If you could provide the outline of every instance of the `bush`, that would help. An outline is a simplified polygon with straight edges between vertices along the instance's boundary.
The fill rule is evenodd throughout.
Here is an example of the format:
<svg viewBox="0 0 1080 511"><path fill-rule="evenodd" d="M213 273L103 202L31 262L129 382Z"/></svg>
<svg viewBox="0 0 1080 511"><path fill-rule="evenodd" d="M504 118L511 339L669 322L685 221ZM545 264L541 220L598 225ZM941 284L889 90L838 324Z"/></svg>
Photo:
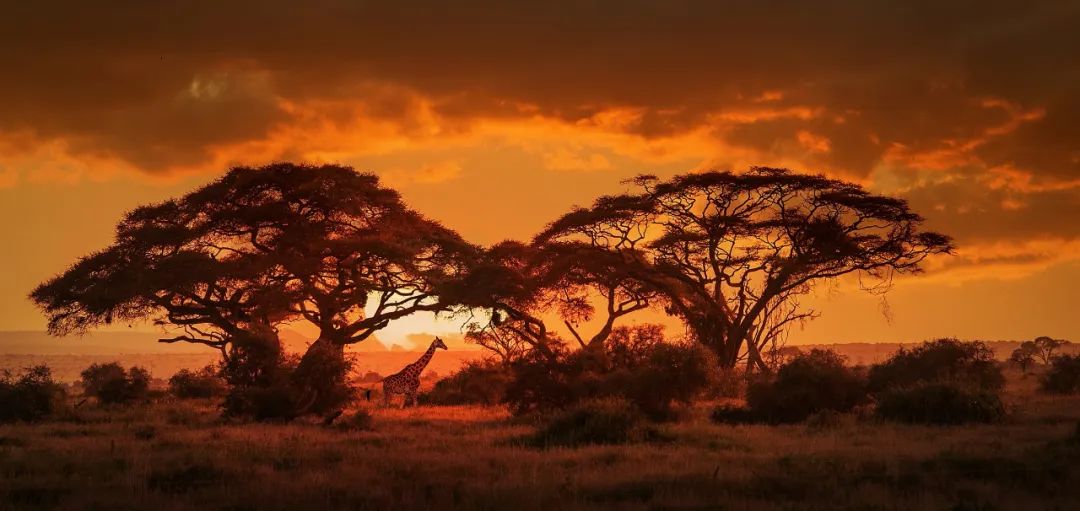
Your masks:
<svg viewBox="0 0 1080 511"><path fill-rule="evenodd" d="M655 430L647 426L643 416L635 406L624 399L615 398L582 401L563 412L558 413L532 436L528 438L527 443L536 447L577 446L596 444L621 444L657 438L658 434Z"/></svg>
<svg viewBox="0 0 1080 511"><path fill-rule="evenodd" d="M879 417L900 422L942 425L953 425L974 422L995 422L1005 417L1005 410L997 391L944 381L923 383L908 387L892 388L879 394L876 412Z"/></svg>
<svg viewBox="0 0 1080 511"><path fill-rule="evenodd" d="M511 364L511 377L506 388L505 401L516 415L549 412L568 408L577 403L598 398L615 397L626 399L652 419L664 419L672 417L676 403L687 403L715 386L719 373L717 364L711 352L697 344L656 343L638 350L619 353L600 353L585 350L560 354L553 360L531 355Z"/></svg>
<svg viewBox="0 0 1080 511"><path fill-rule="evenodd" d="M814 414L823 411L846 412L868 400L864 379L857 371L845 365L843 357L831 351L814 349L808 353L798 355L779 369L775 377L754 381L747 390L747 405L759 421L775 423L789 423L802 421Z"/></svg>
<svg viewBox="0 0 1080 511"><path fill-rule="evenodd" d="M287 382L281 382L267 387L247 386L236 386L231 389L226 397L222 406L225 415L231 417L240 417L252 419L258 421L284 421L291 420L297 417L304 406L309 404L310 392L306 395Z"/></svg>
<svg viewBox="0 0 1080 511"><path fill-rule="evenodd" d="M504 399L511 374L506 366L493 360L482 360L484 361L468 362L459 370L448 377L437 381L431 390L420 395L419 400L422 404L445 405L455 405L472 404L493 405L501 403Z"/></svg>
<svg viewBox="0 0 1080 511"><path fill-rule="evenodd" d="M1047 393L1062 394L1076 393L1080 392L1080 355L1063 355L1052 358L1049 369L1040 377L1040 387L1042 391Z"/></svg>
<svg viewBox="0 0 1080 511"><path fill-rule="evenodd" d="M169 379L169 389L170 393L181 399L218 397L224 395L227 389L224 381L217 375L217 371L210 365L200 370L196 371L185 369L180 370Z"/></svg>
<svg viewBox="0 0 1080 511"><path fill-rule="evenodd" d="M9 371L0 372L0 423L4 423L16 421L38 421L54 413L63 405L65 394L63 388L52 379L51 371L46 365L39 365L28 369L16 379Z"/></svg>
<svg viewBox="0 0 1080 511"><path fill-rule="evenodd" d="M749 424L759 422L759 417L751 410L744 406L737 406L730 404L724 404L717 407L711 412L710 419L714 422L724 424Z"/></svg>
<svg viewBox="0 0 1080 511"><path fill-rule="evenodd" d="M373 431L374 417L366 409L359 409L352 415L335 423L334 428L344 431Z"/></svg>
<svg viewBox="0 0 1080 511"><path fill-rule="evenodd" d="M910 350L902 348L888 360L872 367L869 373L868 384L871 392L880 392L890 388L908 387L926 382L947 381L976 388L999 391L1003 388L1005 380L1001 370L994 357L993 351L982 341L964 342L954 339L940 339L926 342Z"/></svg>
<svg viewBox="0 0 1080 511"><path fill-rule="evenodd" d="M714 388L721 377L717 362L711 352L696 342L677 344L658 344L649 349L642 363L623 372L617 372L609 379L615 391L625 385L625 396L652 419L666 419L672 417L674 412L673 405L677 403L688 404L705 392Z"/></svg>
<svg viewBox="0 0 1080 511"><path fill-rule="evenodd" d="M150 377L148 372L143 368L134 366L126 370L116 362L102 364L93 364L81 372L82 385L86 395L97 398L99 402L113 404L124 404L139 400L145 399L148 394Z"/></svg>

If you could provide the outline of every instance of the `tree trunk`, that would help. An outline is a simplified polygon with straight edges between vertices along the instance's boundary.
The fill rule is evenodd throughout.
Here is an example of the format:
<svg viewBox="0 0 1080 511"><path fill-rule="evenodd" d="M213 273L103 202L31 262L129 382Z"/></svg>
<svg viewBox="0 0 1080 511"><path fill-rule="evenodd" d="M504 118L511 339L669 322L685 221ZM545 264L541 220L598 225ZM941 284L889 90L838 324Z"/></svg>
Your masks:
<svg viewBox="0 0 1080 511"><path fill-rule="evenodd" d="M733 343L729 336L730 332L726 327L726 318L711 314L700 314L690 318L686 318L687 323L693 333L695 339L709 349L716 355L720 367L724 369L733 369L737 363L739 347Z"/></svg>
<svg viewBox="0 0 1080 511"><path fill-rule="evenodd" d="M334 411L348 402L351 398L352 391L347 384L348 373L351 368L344 352L344 344L337 342L332 337L322 336L311 344L303 355L292 376L292 380L301 395L306 397L314 392L314 398L305 411L312 413L325 413Z"/></svg>

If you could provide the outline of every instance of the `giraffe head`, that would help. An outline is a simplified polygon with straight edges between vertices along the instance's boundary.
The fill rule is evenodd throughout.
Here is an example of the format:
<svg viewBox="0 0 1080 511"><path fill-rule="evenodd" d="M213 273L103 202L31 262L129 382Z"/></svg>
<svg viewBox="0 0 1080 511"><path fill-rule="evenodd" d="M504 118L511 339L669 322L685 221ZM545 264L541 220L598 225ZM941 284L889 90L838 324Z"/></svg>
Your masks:
<svg viewBox="0 0 1080 511"><path fill-rule="evenodd" d="M440 348L444 350L448 349L447 345L443 342L441 338L437 337L436 337L432 345L436 348Z"/></svg>

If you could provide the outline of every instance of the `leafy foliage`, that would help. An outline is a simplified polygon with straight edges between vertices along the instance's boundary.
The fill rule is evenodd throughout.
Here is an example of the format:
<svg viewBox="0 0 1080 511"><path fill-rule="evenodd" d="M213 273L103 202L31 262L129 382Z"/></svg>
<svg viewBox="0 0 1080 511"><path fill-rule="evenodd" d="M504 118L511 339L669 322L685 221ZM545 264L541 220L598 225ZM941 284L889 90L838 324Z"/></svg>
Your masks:
<svg viewBox="0 0 1080 511"><path fill-rule="evenodd" d="M1040 387L1043 392L1058 394L1080 393L1080 355L1061 355L1052 359L1050 367L1040 378Z"/></svg>
<svg viewBox="0 0 1080 511"><path fill-rule="evenodd" d="M1005 417L1005 409L998 393L990 389L977 387L954 381L934 381L921 383L910 386L890 388L878 394L876 414L885 419L903 422L943 425L954 425L975 422L995 422Z"/></svg>
<svg viewBox="0 0 1080 511"><path fill-rule="evenodd" d="M744 356L756 367L766 368L761 352L781 337L787 325L813 317L814 312L799 308L797 297L810 291L816 282L855 272L879 284L874 290L886 289L894 273L916 273L928 255L952 251L949 237L920 229L923 221L903 200L870 194L858 185L816 176L796 174L785 169L755 168L745 173L709 172L682 174L663 182L654 176L641 176L634 180L639 192L598 198L590 208L578 208L551 223L536 239L540 243L576 244L605 254L605 259L615 262L619 271L606 270L608 275L625 275L619 282L621 289L642 289L649 302L664 301L668 312L682 318L700 342L714 350L724 367L732 367Z"/></svg>
<svg viewBox="0 0 1080 511"><path fill-rule="evenodd" d="M99 364L92 364L80 373L82 386L86 395L94 397L101 403L116 404L126 404L145 399L148 395L150 378L148 371L143 368L135 366L125 370L118 362Z"/></svg>
<svg viewBox="0 0 1080 511"><path fill-rule="evenodd" d="M891 388L909 387L927 382L948 381L997 392L1003 388L1005 382L1003 374L994 357L993 351L984 343L979 341L963 342L956 339L945 338L926 342L912 349L902 348L888 360L871 368L869 374L869 384L871 391L878 392Z"/></svg>
<svg viewBox="0 0 1080 511"><path fill-rule="evenodd" d="M1035 358L1039 350L1033 341L1025 341L1010 354L1009 361L1019 366L1021 370L1025 373L1027 372L1029 367L1035 362Z"/></svg>
<svg viewBox="0 0 1080 511"><path fill-rule="evenodd" d="M1054 352L1070 342L1060 339L1056 339L1046 336L1040 336L1032 341L1035 351L1036 356L1045 364L1050 364L1054 358Z"/></svg>
<svg viewBox="0 0 1080 511"><path fill-rule="evenodd" d="M169 378L169 390L171 394L181 399L218 397L224 395L227 391L225 381L218 375L218 371L210 365L199 370L182 369Z"/></svg>
<svg viewBox="0 0 1080 511"><path fill-rule="evenodd" d="M466 404L497 405L504 400L507 386L511 377L510 371L506 365L495 360L487 359L481 361L469 362L453 374L436 382L431 390L420 395L419 400L421 404L442 405L462 405Z"/></svg>
<svg viewBox="0 0 1080 511"><path fill-rule="evenodd" d="M621 397L631 402L650 418L657 419L671 418L676 403L688 403L715 385L719 371L713 354L696 343L670 343L659 342L616 354L610 354L589 350L561 353L553 360L542 357L525 358L511 365L513 377L506 390L506 400L513 412L519 414L565 409L580 401L604 397Z"/></svg>
<svg viewBox="0 0 1080 511"><path fill-rule="evenodd" d="M815 349L807 353L796 356L777 371L776 375L753 382L747 390L747 405L758 420L773 423L787 423L803 421L812 415L823 411L846 412L868 401L864 376L846 365L843 357L831 351Z"/></svg>
<svg viewBox="0 0 1080 511"><path fill-rule="evenodd" d="M566 446L570 447L597 444L622 444L656 438L658 435L632 403L620 398L604 398L584 401L576 404L567 410L558 412L527 440L529 444L538 447Z"/></svg>
<svg viewBox="0 0 1080 511"><path fill-rule="evenodd" d="M48 366L39 365L27 369L17 377L6 371L0 373L0 423L19 421L36 421L46 418L62 407L65 394L63 387L54 381Z"/></svg>

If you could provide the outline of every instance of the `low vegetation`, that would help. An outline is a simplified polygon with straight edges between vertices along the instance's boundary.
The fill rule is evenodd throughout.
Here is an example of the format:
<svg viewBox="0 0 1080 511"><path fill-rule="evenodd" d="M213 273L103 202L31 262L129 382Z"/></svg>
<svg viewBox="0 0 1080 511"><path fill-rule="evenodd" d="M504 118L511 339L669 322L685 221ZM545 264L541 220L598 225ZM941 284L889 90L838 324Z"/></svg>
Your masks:
<svg viewBox="0 0 1080 511"><path fill-rule="evenodd" d="M1001 397L995 391L949 382L926 382L907 387L889 388L878 395L876 414L884 419L902 422L942 425L953 425L976 422L995 422L1004 418L1006 413Z"/></svg>
<svg viewBox="0 0 1080 511"><path fill-rule="evenodd" d="M143 368L135 366L125 369L117 363L91 364L81 375L81 383L85 395L96 398L100 403L117 404L128 404L147 398L150 380L149 372Z"/></svg>
<svg viewBox="0 0 1080 511"><path fill-rule="evenodd" d="M0 426L0 507L14 511L50 509L321 509L735 509L1072 509L1080 496L1080 442L1076 442L1080 412L1080 396L1037 393L1035 381L1010 369L1003 395L1014 412L1008 421L973 428L899 424L852 413L817 413L798 425L725 425L708 421L707 402L687 407L677 421L655 426L624 400L586 401L546 416L537 424L512 417L503 406L423 406L403 410L376 406L348 409L329 426L314 418L274 424L221 420L220 399L152 399L127 406L101 406L93 401L58 417Z"/></svg>
<svg viewBox="0 0 1080 511"><path fill-rule="evenodd" d="M169 378L169 390L172 395L181 399L204 398L224 396L228 389L223 379L218 375L218 371L212 366L207 366L202 369L193 371L188 369L182 369Z"/></svg>
<svg viewBox="0 0 1080 511"><path fill-rule="evenodd" d="M468 404L495 405L502 403L512 375L505 365L489 359L465 363L460 369L449 376L437 381L431 390L420 395L419 400L421 404L440 405L464 405Z"/></svg>
<svg viewBox="0 0 1080 511"><path fill-rule="evenodd" d="M1005 377L990 348L983 342L962 342L955 339L940 339L927 342L910 350L902 349L885 362L871 367L868 382L877 401L876 414L883 419L903 422L948 425L999 421L1007 415L1002 399Z"/></svg>
<svg viewBox="0 0 1080 511"><path fill-rule="evenodd" d="M709 351L696 344L659 342L632 353L610 353L582 350L560 354L555 358L524 358L511 364L512 377L507 387L504 400L515 415L543 414L566 409L585 401L603 398L621 398L631 403L652 420L665 420L674 418L677 406L688 404L714 387L719 375L715 359Z"/></svg>
<svg viewBox="0 0 1080 511"><path fill-rule="evenodd" d="M797 355L779 369L774 377L762 378L750 385L747 391L747 404L757 420L773 423L789 423L802 421L813 415L824 411L847 412L867 401L865 378L860 372L846 365L843 357L829 350L813 350L809 353Z"/></svg>
<svg viewBox="0 0 1080 511"><path fill-rule="evenodd" d="M1061 394L1080 393L1080 354L1075 355L1061 355L1052 359L1049 367L1040 379L1040 385L1043 392Z"/></svg>
<svg viewBox="0 0 1080 511"><path fill-rule="evenodd" d="M945 338L926 342L912 349L902 348L888 360L869 369L868 384L871 392L878 392L891 388L907 387L933 381L946 381L977 388L998 391L1004 386L1005 380L994 353L985 343L977 341L965 342L949 338Z"/></svg>
<svg viewBox="0 0 1080 511"><path fill-rule="evenodd" d="M572 447L597 444L623 444L653 439L659 436L654 426L650 425L639 409L632 403L624 399L608 397L584 401L577 403L566 410L555 412L551 418L542 424L538 430L526 439L527 445L538 447Z"/></svg>
<svg viewBox="0 0 1080 511"><path fill-rule="evenodd" d="M53 414L65 406L64 399L66 393L63 388L53 380L51 372L47 366L39 365L25 370L17 377L7 371L0 373L0 423L19 421L39 421Z"/></svg>

